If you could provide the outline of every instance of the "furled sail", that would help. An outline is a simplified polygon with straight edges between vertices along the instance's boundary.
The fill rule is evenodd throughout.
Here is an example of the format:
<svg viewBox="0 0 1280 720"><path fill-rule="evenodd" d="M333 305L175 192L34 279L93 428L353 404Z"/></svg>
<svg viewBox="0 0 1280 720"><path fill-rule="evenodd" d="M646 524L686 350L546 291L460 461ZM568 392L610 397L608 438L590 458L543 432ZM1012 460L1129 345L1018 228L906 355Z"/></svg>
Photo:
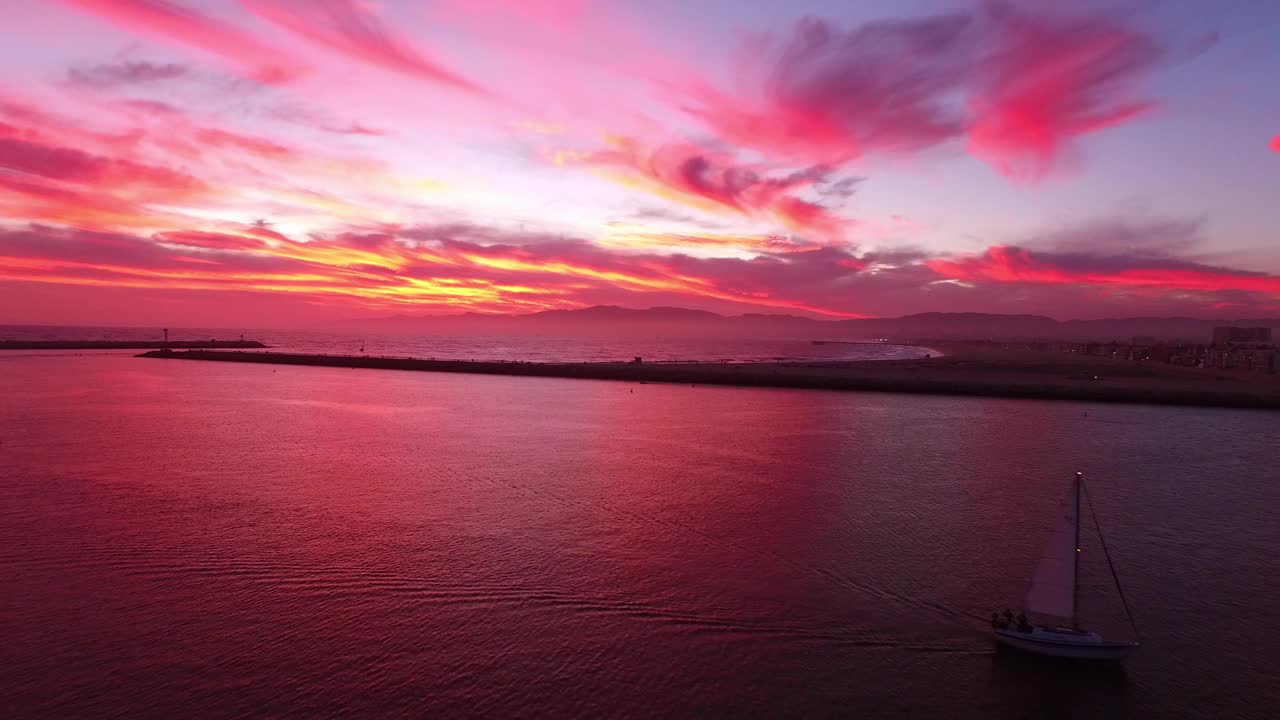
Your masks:
<svg viewBox="0 0 1280 720"><path fill-rule="evenodd" d="M1063 618L1074 618L1075 564L1077 527L1075 493L1074 487L1058 511L1052 535L1033 576L1031 586L1026 595L1024 606L1027 611Z"/></svg>

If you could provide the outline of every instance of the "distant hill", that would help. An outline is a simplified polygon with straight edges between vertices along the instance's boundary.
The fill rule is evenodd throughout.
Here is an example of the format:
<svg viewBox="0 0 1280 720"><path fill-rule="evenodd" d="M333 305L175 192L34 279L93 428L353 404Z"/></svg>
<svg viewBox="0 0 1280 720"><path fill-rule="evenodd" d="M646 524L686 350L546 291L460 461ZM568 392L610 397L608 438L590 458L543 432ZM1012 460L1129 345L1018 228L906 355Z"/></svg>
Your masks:
<svg viewBox="0 0 1280 720"><path fill-rule="evenodd" d="M984 339L1047 338L1055 336L1060 324L1050 317L1031 315L1009 315L974 313L946 313L932 312L892 318L863 319L840 321L839 325L849 334L865 337L872 336L890 338Z"/></svg>
<svg viewBox="0 0 1280 720"><path fill-rule="evenodd" d="M714 323L724 321L726 317L712 312L673 307L654 307L647 309L632 309L609 305L600 305L581 309L544 311L521 316L521 320L546 324L569 323L587 324L600 322L651 323Z"/></svg>
<svg viewBox="0 0 1280 720"><path fill-rule="evenodd" d="M1280 318L1217 320L1177 317L1149 317L1059 321L1049 317L1034 315L930 312L893 318L821 320L794 315L753 313L728 316L711 312L674 307L635 309L603 305L571 310L553 310L521 315L467 313L456 315L397 316L343 321L328 326L343 330L388 334L442 333L457 334L626 335L787 338L829 340L887 339L894 340L956 339L977 340L1067 340L1128 341L1138 335L1163 340L1210 341L1214 327L1224 325L1270 327L1280 338Z"/></svg>
<svg viewBox="0 0 1280 720"><path fill-rule="evenodd" d="M840 332L833 323L794 315L778 314L750 314L727 316L705 311L674 307L659 307L636 309L602 305L570 310L553 310L521 315L466 313L458 315L393 316L384 318L352 320L326 324L334 329L392 334L415 333L486 334L594 335L703 336L736 337L791 337L809 339Z"/></svg>

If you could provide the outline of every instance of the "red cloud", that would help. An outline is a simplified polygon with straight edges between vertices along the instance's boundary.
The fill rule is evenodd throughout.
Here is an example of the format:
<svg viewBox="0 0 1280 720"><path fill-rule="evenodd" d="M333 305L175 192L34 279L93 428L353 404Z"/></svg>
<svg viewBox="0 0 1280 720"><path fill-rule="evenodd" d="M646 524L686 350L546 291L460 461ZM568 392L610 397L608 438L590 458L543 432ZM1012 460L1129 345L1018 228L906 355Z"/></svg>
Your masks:
<svg viewBox="0 0 1280 720"><path fill-rule="evenodd" d="M1079 136L1122 123L1150 110L1150 102L1130 99L1127 94L1135 80L1153 67L1162 54L1150 39L1105 17L1074 21L1031 16L997 5L991 16L998 29L995 43L980 65L978 89L971 101L975 116L970 135L970 152L991 162L1002 174L1021 179L1036 179L1048 173L1065 143Z"/></svg>
<svg viewBox="0 0 1280 720"><path fill-rule="evenodd" d="M349 0L243 0L243 4L259 16L311 41L382 68L472 92L482 92L480 88L460 75L425 57L398 39L379 22L373 12Z"/></svg>
<svg viewBox="0 0 1280 720"><path fill-rule="evenodd" d="M1274 152L1280 153L1280 134L1275 135L1270 142L1270 147Z"/></svg>
<svg viewBox="0 0 1280 720"><path fill-rule="evenodd" d="M1038 257L1028 250L1016 247L992 246L981 256L929 259L924 262L934 272L945 278L977 283L1074 284L1121 288L1204 291L1238 291L1280 295L1280 276L1246 272L1163 259L1142 257L1129 258L1061 253L1048 253Z"/></svg>
<svg viewBox="0 0 1280 720"><path fill-rule="evenodd" d="M177 41L193 46L237 64L250 66L254 78L267 83L280 83L290 79L297 74L297 68L283 57L281 52L262 43L249 34L182 5L164 0L64 0L99 15L128 29L165 40Z"/></svg>

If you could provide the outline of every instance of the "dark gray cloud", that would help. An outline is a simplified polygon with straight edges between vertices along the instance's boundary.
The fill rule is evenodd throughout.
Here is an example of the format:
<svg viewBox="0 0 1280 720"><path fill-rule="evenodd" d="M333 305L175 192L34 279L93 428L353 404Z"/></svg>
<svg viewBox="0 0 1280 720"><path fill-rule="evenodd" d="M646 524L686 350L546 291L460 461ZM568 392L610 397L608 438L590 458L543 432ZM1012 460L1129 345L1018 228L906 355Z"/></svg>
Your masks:
<svg viewBox="0 0 1280 720"><path fill-rule="evenodd" d="M97 88L112 88L125 85L152 84L184 77L190 73L187 66L175 63L157 63L146 61L132 61L120 63L101 64L90 66L73 68L68 71L68 80L74 84Z"/></svg>

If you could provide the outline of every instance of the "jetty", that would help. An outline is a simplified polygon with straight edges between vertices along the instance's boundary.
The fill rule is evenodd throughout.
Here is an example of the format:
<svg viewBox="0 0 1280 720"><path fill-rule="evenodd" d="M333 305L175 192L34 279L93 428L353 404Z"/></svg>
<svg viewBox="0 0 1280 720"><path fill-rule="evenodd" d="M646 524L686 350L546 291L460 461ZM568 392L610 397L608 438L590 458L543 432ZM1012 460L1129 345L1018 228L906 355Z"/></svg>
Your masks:
<svg viewBox="0 0 1280 720"><path fill-rule="evenodd" d="M884 341L864 341L842 340L811 340L811 344L816 345L849 345L860 346L887 345L895 344Z"/></svg>
<svg viewBox="0 0 1280 720"><path fill-rule="evenodd" d="M20 340L0 340L0 350L64 350L103 349L264 349L269 346L253 340L211 340L204 341L121 340L44 340L40 341Z"/></svg>
<svg viewBox="0 0 1280 720"><path fill-rule="evenodd" d="M997 361L949 354L939 358L908 360L744 363L652 363L632 361L567 363L444 360L390 357L197 350L179 351L164 349L141 354L144 358L310 366L686 384L1042 399L1072 401L1202 406L1280 410L1280 381L1249 382L1222 376L1164 371L1149 367L1133 368L1112 362L1056 364L1003 358Z"/></svg>

